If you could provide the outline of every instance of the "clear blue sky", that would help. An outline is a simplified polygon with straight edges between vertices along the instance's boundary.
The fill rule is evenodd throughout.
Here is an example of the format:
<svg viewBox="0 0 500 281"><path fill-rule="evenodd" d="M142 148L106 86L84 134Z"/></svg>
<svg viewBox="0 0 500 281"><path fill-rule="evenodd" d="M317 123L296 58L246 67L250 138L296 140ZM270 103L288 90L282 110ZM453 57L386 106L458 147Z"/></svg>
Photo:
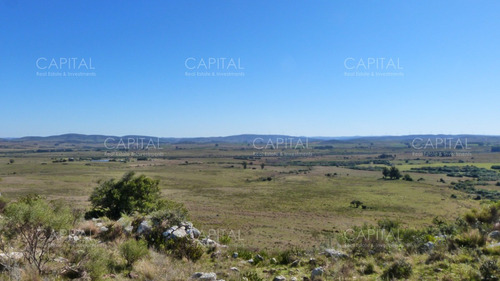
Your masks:
<svg viewBox="0 0 500 281"><path fill-rule="evenodd" d="M330 136L444 133L500 134L500 1L278 1L254 1L198 0L176 1L36 1L0 0L0 104L3 116L0 125L0 137L73 133L117 135L138 134L169 137L218 136L248 133ZM245 76L192 77L185 75L203 59L207 65L211 58L233 59L241 68L210 67L209 72L241 73ZM40 76L53 58L59 63L66 58L78 58L77 65L82 59L93 68L49 69L53 72L83 72L96 74L88 77L54 77ZM353 77L345 74L355 72L396 73L400 76ZM367 66L368 60L381 58L400 63L389 67ZM195 70L206 71L202 65Z"/></svg>

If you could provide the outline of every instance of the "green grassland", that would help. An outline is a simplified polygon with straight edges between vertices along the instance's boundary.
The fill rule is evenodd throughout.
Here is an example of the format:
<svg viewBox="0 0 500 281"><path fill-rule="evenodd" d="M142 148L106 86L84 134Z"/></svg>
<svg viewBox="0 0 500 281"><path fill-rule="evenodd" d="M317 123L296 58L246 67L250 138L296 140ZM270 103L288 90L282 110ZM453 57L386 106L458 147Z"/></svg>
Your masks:
<svg viewBox="0 0 500 281"><path fill-rule="evenodd" d="M80 208L88 208L88 196L99 181L121 177L126 171L134 171L160 180L161 192L168 198L185 204L194 223L204 231L225 231L239 234L233 241L238 245L259 249L273 249L294 246L305 248L316 246L327 236L333 233L366 223L373 224L383 218L398 220L406 227L416 227L428 225L436 215L451 220L471 208L479 206L480 202L472 199L470 195L450 188L450 182L458 179L439 174L409 173L415 181L383 180L379 171L352 170L346 167L315 165L305 166L289 165L290 161L302 161L307 162L369 160L376 159L384 150L379 148L375 151L359 148L351 150L345 146L330 150L314 151L313 155L300 158L280 157L253 157L254 151L246 145L222 145L193 144L178 146L167 146L163 152L164 157L149 157L145 162L129 156L128 162L94 162L89 159L105 158L103 151L87 150L75 150L68 152L54 152L4 151L0 161L0 192L8 198L16 198L27 193L38 193L53 199L63 199ZM492 165L499 164L499 154L492 153L466 158L441 158L413 159L408 152L403 152L391 161L404 173L414 167L452 165L472 165L489 169ZM353 200L360 200L366 205L367 209L353 208L349 204ZM69 159L74 157L75 161L52 163L56 159ZM247 168L243 169L242 161L248 162ZM14 163L8 165L9 159L14 159ZM262 170L260 163L266 163ZM450 198L453 193L458 198ZM495 189L493 182L490 188Z"/></svg>

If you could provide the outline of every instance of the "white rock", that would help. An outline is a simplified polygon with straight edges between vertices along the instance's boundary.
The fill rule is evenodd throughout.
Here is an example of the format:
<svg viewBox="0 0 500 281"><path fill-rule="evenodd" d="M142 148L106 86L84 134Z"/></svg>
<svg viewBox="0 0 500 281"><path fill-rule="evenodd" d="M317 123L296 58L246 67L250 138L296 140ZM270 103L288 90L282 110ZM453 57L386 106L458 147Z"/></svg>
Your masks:
<svg viewBox="0 0 500 281"><path fill-rule="evenodd" d="M313 269L311 273L311 278L313 281L315 277L322 276L324 273L324 269L322 267L318 267L314 269Z"/></svg>
<svg viewBox="0 0 500 281"><path fill-rule="evenodd" d="M208 273L198 272L194 274L190 277L193 279L207 281L217 281L216 273Z"/></svg>

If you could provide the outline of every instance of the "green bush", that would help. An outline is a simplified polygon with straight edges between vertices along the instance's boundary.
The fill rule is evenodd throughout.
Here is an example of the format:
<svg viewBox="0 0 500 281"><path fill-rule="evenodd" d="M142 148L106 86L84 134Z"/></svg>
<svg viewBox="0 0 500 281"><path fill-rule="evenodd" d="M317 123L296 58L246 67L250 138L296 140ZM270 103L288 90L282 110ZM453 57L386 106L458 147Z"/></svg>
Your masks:
<svg viewBox="0 0 500 281"><path fill-rule="evenodd" d="M186 258L191 261L195 261L199 260L202 256L204 252L204 248L197 242L188 238L189 237L185 237L178 239L171 239L167 241L166 249L175 257L179 259Z"/></svg>
<svg viewBox="0 0 500 281"><path fill-rule="evenodd" d="M483 278L482 280L495 281L500 279L500 269L496 261L492 260L486 260L481 264L480 268L480 272Z"/></svg>
<svg viewBox="0 0 500 281"><path fill-rule="evenodd" d="M467 232L463 233L457 237L456 236L455 242L460 246L471 248L474 248L484 246L486 242L486 237L480 233L481 232L477 229L472 229Z"/></svg>
<svg viewBox="0 0 500 281"><path fill-rule="evenodd" d="M403 180L408 181L413 181L412 177L408 174L405 174L403 178Z"/></svg>
<svg viewBox="0 0 500 281"><path fill-rule="evenodd" d="M303 251L297 248L292 248L294 249L288 249L280 252L278 255L276 259L279 264L286 265L291 263L297 259L297 258L303 254Z"/></svg>
<svg viewBox="0 0 500 281"><path fill-rule="evenodd" d="M113 179L106 181L95 188L90 197L90 201L93 209L86 214L87 219L104 216L115 220L120 218L122 214L132 214L133 212L148 213L159 209L163 203L160 199L159 181L147 177L143 175L135 177L133 172L128 172L118 182Z"/></svg>
<svg viewBox="0 0 500 281"><path fill-rule="evenodd" d="M24 247L24 253L27 261L37 269L39 273L43 272L46 263L51 260L51 256L52 252L50 251L58 237L58 232L67 230L71 227L74 220L70 209L66 206L59 202L48 202L43 198L37 195L28 195L15 202L8 205L5 211L5 219L6 233L9 239L14 239L19 237Z"/></svg>
<svg viewBox="0 0 500 281"><path fill-rule="evenodd" d="M127 266L132 266L132 264L142 258L147 256L149 253L149 249L148 251L147 243L143 240L139 240L131 239L127 241L120 245L120 252L123 257L126 261L127 262Z"/></svg>
<svg viewBox="0 0 500 281"><path fill-rule="evenodd" d="M224 245L228 245L231 241L231 236L230 236L226 234L225 234L220 237L218 242Z"/></svg>
<svg viewBox="0 0 500 281"><path fill-rule="evenodd" d="M0 197L0 214L2 214L5 210L7 206L8 203L7 199L3 198L5 197Z"/></svg>
<svg viewBox="0 0 500 281"><path fill-rule="evenodd" d="M66 276L73 278L79 278L85 271L92 280L103 280L105 275L109 273L113 265L110 253L106 249L106 248L94 241L89 241L91 242L79 243L69 249L67 255L69 262L72 264L79 265L74 269L81 275L73 276ZM75 272L70 272L70 274L75 274Z"/></svg>
<svg viewBox="0 0 500 281"><path fill-rule="evenodd" d="M264 279L260 277L259 276L255 271L251 271L249 272L245 272L242 276L247 279L245 280L252 281L264 281Z"/></svg>
<svg viewBox="0 0 500 281"><path fill-rule="evenodd" d="M403 259L399 259L401 260L396 261L392 264L383 272L382 276L381 276L383 280L402 279L406 279L410 277L412 273L412 265Z"/></svg>
<svg viewBox="0 0 500 281"><path fill-rule="evenodd" d="M238 257L242 259L247 260L251 259L253 257L253 253L250 250L242 248L242 249L237 249Z"/></svg>

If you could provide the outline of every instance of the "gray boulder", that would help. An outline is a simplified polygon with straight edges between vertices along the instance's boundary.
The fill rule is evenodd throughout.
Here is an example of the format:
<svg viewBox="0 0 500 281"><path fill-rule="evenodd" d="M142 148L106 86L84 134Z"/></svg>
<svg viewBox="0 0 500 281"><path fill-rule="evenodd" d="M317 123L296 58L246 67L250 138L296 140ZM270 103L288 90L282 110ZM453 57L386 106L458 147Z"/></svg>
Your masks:
<svg viewBox="0 0 500 281"><path fill-rule="evenodd" d="M314 269L313 269L311 273L311 279L314 280L314 278L321 276L324 274L324 269L322 267L318 267Z"/></svg>
<svg viewBox="0 0 500 281"><path fill-rule="evenodd" d="M422 247L422 252L429 252L433 250L435 246L435 244L434 243L429 241L429 242L424 243Z"/></svg>
<svg viewBox="0 0 500 281"><path fill-rule="evenodd" d="M210 272L212 273L197 272L191 276L191 278L196 280L211 281L217 281L217 278L216 273Z"/></svg>
<svg viewBox="0 0 500 281"><path fill-rule="evenodd" d="M281 276L277 276L272 280L275 281L286 281L286 278L285 277L280 275Z"/></svg>
<svg viewBox="0 0 500 281"><path fill-rule="evenodd" d="M191 228L186 228L186 233L192 238L196 239L200 237L201 233L199 230L193 227L189 227Z"/></svg>
<svg viewBox="0 0 500 281"><path fill-rule="evenodd" d="M323 253L325 255L328 257L340 258L344 258L348 257L347 254L344 253L336 250L334 249L325 249Z"/></svg>
<svg viewBox="0 0 500 281"><path fill-rule="evenodd" d="M490 232L488 236L489 238L497 240L500 240L500 231L496 230L491 232Z"/></svg>
<svg viewBox="0 0 500 281"><path fill-rule="evenodd" d="M491 248L500 247L500 242L497 243L488 245L488 248Z"/></svg>
<svg viewBox="0 0 500 281"><path fill-rule="evenodd" d="M138 225L137 231L137 235L141 235L149 233L152 229L152 228L150 224L147 220L143 220L139 226Z"/></svg>

